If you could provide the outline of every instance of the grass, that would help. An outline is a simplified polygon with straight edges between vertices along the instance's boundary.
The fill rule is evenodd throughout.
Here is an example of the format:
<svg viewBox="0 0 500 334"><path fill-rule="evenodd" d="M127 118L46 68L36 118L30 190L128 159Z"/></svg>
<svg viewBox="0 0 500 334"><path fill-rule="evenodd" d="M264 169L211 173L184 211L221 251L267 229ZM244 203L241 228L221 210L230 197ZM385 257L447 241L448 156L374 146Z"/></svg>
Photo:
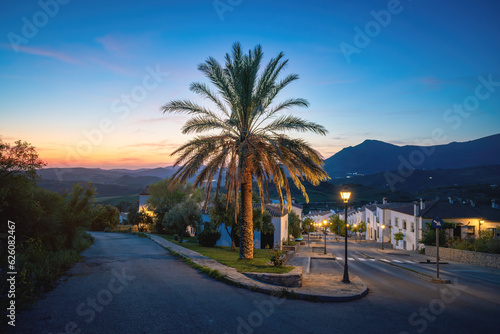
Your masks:
<svg viewBox="0 0 500 334"><path fill-rule="evenodd" d="M196 238L192 237L186 238L187 242L183 242L182 245L177 241L174 240L173 236L161 234L159 236L169 241L181 246L197 252L203 255L211 258L222 264L226 265L235 269L240 272L250 272L273 273L289 273L294 267L290 266L276 267L269 265L270 257L267 250L259 249L254 249L254 259L250 260L239 260L239 250L237 247L236 251L231 251L230 247L221 246L211 247L203 247L197 244Z"/></svg>
<svg viewBox="0 0 500 334"><path fill-rule="evenodd" d="M139 200L139 196L140 195L137 194L133 195L114 196L100 197L96 197L96 202L100 203L101 204L107 204L115 206L119 204L121 202L128 202L133 203Z"/></svg>

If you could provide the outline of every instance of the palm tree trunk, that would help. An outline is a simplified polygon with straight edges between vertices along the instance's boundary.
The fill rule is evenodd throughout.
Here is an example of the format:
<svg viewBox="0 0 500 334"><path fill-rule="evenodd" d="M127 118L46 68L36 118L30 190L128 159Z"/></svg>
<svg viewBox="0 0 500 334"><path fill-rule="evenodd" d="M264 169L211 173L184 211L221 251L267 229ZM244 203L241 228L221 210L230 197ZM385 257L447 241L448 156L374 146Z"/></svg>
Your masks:
<svg viewBox="0 0 500 334"><path fill-rule="evenodd" d="M243 176L243 181L241 184L241 219L240 250L239 259L253 259L253 218L252 195L252 174L251 169L248 165L245 169Z"/></svg>

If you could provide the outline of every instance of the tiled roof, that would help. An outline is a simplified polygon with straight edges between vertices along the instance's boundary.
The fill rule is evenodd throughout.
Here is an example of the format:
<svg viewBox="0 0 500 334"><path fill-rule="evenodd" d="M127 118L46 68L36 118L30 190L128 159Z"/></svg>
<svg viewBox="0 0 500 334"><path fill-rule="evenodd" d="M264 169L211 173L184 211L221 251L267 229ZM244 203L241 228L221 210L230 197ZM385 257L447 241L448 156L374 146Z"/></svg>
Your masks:
<svg viewBox="0 0 500 334"><path fill-rule="evenodd" d="M500 210L487 206L473 206L469 204L456 203L452 203L445 201L439 201L420 214L424 218L430 218L439 217L444 219L449 218L481 218L487 220L496 221L500 222Z"/></svg>
<svg viewBox="0 0 500 334"><path fill-rule="evenodd" d="M286 206L283 209L283 213L281 210L280 206L273 205L267 204L266 206L265 204L266 211L268 211L271 215L273 217L282 217L288 214L288 210ZM261 207L260 203L253 203L253 208L256 209L260 209Z"/></svg>
<svg viewBox="0 0 500 334"><path fill-rule="evenodd" d="M487 220L500 222L500 209L495 209L488 206L473 206L469 204L457 203L451 203L447 201L431 201L426 204L424 209L419 211L419 216L428 219L439 217L443 219L458 218L481 218ZM399 212L410 215L414 215L414 206L412 205L405 206L394 208L393 211Z"/></svg>

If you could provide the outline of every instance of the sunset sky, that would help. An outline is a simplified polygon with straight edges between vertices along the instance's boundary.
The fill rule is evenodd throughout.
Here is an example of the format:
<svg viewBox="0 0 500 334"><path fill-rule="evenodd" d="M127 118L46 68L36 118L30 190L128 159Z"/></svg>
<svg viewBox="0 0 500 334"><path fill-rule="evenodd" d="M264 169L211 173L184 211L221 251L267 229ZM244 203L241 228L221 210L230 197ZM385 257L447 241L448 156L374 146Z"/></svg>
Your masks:
<svg viewBox="0 0 500 334"><path fill-rule="evenodd" d="M288 87L277 101L292 97L307 98L310 108L293 110L294 114L324 125L330 133L326 136L292 134L304 137L327 158L344 147L357 145L367 139L376 139L399 145L428 145L471 140L500 132L500 2L456 0L348 1L250 1L246 0L160 1L112 1L43 0L39 1L3 1L0 17L0 137L5 143L23 139L35 146L48 167L68 167L135 168L171 165L174 159L169 153L190 138L179 131L187 116L161 114L160 107L170 100L187 98L203 103L188 88L192 81L208 82L196 69L210 55L221 61L236 40L247 50L261 43L267 61L282 51L290 61L285 73L298 73L301 79Z"/></svg>

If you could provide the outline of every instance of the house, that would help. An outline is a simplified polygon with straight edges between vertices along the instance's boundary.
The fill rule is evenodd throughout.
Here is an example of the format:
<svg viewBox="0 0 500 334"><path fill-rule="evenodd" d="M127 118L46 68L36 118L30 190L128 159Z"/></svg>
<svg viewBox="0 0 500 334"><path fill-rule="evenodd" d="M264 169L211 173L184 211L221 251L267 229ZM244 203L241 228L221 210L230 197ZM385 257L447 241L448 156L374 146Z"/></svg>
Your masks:
<svg viewBox="0 0 500 334"><path fill-rule="evenodd" d="M477 206L471 201L466 202L458 201L449 198L449 201L432 201L428 203L422 200L411 205L395 208L392 211L392 225L391 242L396 249L418 250L422 245L417 242L422 239L422 233L432 221L434 218L439 217L446 223L452 223L455 227L447 231L448 237L456 237L462 239L479 237L481 231L489 231L493 237L500 237L500 209L496 208L496 203L492 200L492 206ZM394 233L402 232L404 235L404 239L397 243L394 239Z"/></svg>
<svg viewBox="0 0 500 334"><path fill-rule="evenodd" d="M284 208L283 213L279 205L275 204L267 204L264 209L272 215L272 223L274 227L274 233L263 234L254 230L254 248L261 249L265 249L267 245L272 249L277 242L280 246L280 250L283 241L288 239L288 210ZM219 227L219 231L221 234L221 238L217 241L216 245L221 246L231 246L231 239L223 224ZM210 215L207 211L202 214L203 222L210 222ZM254 208L260 208L260 204L254 204Z"/></svg>
<svg viewBox="0 0 500 334"><path fill-rule="evenodd" d="M392 233L391 216L393 209L400 207L409 205L409 203L389 203L386 198L383 198L382 204L378 204L370 205L365 206L365 213L367 229L366 238L368 240L374 240L382 243L382 241L385 243L390 242Z"/></svg>
<svg viewBox="0 0 500 334"><path fill-rule="evenodd" d="M139 212L144 212L148 214L149 216L153 216L154 214L154 210L153 212L147 203L147 199L148 199L150 195L148 189L148 187L147 187L143 189L139 195Z"/></svg>
<svg viewBox="0 0 500 334"><path fill-rule="evenodd" d="M329 220L331 216L335 214L335 211L331 210L327 211L312 211L303 217L303 219L307 218L311 218L315 223L320 223L324 221L325 220Z"/></svg>

